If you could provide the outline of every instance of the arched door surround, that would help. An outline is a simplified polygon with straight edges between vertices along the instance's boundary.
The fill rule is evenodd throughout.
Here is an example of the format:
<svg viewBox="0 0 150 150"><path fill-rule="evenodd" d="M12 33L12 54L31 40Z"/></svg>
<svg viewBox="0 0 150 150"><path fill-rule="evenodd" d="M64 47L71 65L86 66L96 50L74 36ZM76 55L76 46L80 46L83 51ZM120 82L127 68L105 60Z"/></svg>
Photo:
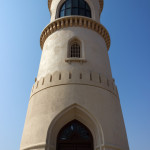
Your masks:
<svg viewBox="0 0 150 150"><path fill-rule="evenodd" d="M104 138L103 133L101 126L95 118L95 117L84 108L81 106L77 104L72 104L72 105L68 107L64 110L63 110L54 118L50 124L47 134L46 145L46 150L56 150L57 144L57 137L60 131L65 125L74 120L76 120L83 124L84 125L89 129L92 135L93 139L93 150L99 149L100 150L104 142Z"/></svg>

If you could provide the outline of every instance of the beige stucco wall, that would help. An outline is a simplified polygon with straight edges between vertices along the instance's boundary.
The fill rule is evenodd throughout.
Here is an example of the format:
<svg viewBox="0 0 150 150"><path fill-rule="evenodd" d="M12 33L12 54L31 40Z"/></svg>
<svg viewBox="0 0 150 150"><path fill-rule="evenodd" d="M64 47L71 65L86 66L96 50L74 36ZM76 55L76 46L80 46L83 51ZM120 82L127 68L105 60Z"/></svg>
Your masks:
<svg viewBox="0 0 150 150"><path fill-rule="evenodd" d="M57 10L65 0L53 0L51 6L51 21L53 23L46 27L41 37L42 53L37 79L31 91L30 99L21 143L20 150L56 150L56 141L57 135L60 130L65 124L74 119L78 120L88 127L93 136L94 142L94 150L129 150L127 138L122 113L117 89L112 77L108 53L108 51L110 44L110 39L108 33L103 27L91 20L86 20L84 17L76 19L69 18L68 20L63 19L53 22L57 18L58 14ZM74 38L80 40L81 44L82 58L85 61L79 61L79 60L67 62L68 45L69 41ZM100 7L98 0L86 0L90 6L92 11L92 19L99 22Z"/></svg>
<svg viewBox="0 0 150 150"><path fill-rule="evenodd" d="M89 128L93 134L94 140L94 150L129 150L127 138L121 110L120 103L116 87L112 78L107 48L104 39L97 32L81 27L68 27L57 31L50 35L45 41L42 53L37 80L32 89L23 133L21 145L21 150L44 150L48 145L48 150L56 150L56 138L59 131L67 121L75 119L79 120ZM83 57L87 62L82 63L76 62L69 63L64 60L67 58L68 45L69 39L76 38L80 40L82 44ZM79 112L75 116L74 109L68 112L69 116L65 115L58 117L65 110L73 105L78 106L86 110L83 114L76 108ZM88 117L92 116L90 121L84 122L84 118ZM50 129L55 131L49 133L49 128L53 129ZM50 141L49 136L53 138ZM81 119L78 115L82 115ZM83 77L80 77L81 73ZM55 126L52 128L52 124ZM54 120L58 118L57 121Z"/></svg>
<svg viewBox="0 0 150 150"><path fill-rule="evenodd" d="M112 78L110 66L107 49L104 39L96 32L85 28L79 27L70 27L62 29L61 29L54 33L46 39L43 49L37 78L38 80L42 77L49 73L53 73L56 71L69 70L69 71L77 69L78 70L83 70L87 71L96 72L103 74L108 78L110 79ZM72 63L70 64L64 61L67 57L68 45L69 40L75 37L77 38L81 41L82 45L83 59L84 57L87 61L88 62L82 64L80 63Z"/></svg>
<svg viewBox="0 0 150 150"><path fill-rule="evenodd" d="M89 0L85 0L88 4L90 6L91 10L92 19L98 22L99 22L100 16L100 8L99 1L97 0L91 0L93 1ZM52 0L51 7L50 11L51 9L51 18L50 22L52 22L59 17L59 10L61 6L65 1L66 0Z"/></svg>
<svg viewBox="0 0 150 150"><path fill-rule="evenodd" d="M69 85L62 85L49 88L42 90L31 97L29 104L25 125L21 147L25 147L28 145L34 145L42 143L46 143L48 129L51 123L59 113L68 107L74 104L81 106L87 110L91 115L95 117L99 124L101 125L104 138L104 142L99 144L104 145L113 145L118 147L122 150L128 150L126 135L120 104L118 97L104 89L92 86L75 84Z"/></svg>

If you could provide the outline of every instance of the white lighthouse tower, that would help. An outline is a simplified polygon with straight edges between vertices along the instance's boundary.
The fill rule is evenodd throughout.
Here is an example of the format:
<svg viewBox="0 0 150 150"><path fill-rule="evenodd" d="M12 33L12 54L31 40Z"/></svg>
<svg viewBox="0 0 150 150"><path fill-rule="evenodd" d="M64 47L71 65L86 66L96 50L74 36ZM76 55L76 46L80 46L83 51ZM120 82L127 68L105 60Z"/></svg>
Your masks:
<svg viewBox="0 0 150 150"><path fill-rule="evenodd" d="M20 150L129 150L125 127L121 109L120 102L116 86L112 77L108 54L108 52L110 45L110 39L109 34L103 25L99 23L100 17L103 7L103 0L49 0L48 5L51 15L51 21L43 31L41 35L40 41L42 52L41 60L36 81L32 89L22 138Z"/></svg>

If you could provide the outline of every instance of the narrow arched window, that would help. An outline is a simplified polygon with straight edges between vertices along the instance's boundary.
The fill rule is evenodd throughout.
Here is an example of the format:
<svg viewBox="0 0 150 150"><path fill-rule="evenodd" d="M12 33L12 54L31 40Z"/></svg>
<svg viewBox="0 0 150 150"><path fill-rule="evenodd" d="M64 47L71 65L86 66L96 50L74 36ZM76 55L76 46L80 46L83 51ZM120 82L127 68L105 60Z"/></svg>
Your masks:
<svg viewBox="0 0 150 150"><path fill-rule="evenodd" d="M69 57L80 58L81 56L81 47L79 41L75 40L76 41L71 42L69 48Z"/></svg>
<svg viewBox="0 0 150 150"><path fill-rule="evenodd" d="M59 17L74 15L77 15L89 17L91 18L91 10L89 6L86 1L82 0L66 0L62 5L59 12Z"/></svg>

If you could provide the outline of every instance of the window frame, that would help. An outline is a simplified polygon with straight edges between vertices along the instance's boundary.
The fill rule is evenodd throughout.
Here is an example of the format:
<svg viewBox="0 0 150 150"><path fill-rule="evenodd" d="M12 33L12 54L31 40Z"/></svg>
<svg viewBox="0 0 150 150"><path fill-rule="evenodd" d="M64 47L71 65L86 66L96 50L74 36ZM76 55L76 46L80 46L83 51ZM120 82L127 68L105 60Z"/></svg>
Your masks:
<svg viewBox="0 0 150 150"><path fill-rule="evenodd" d="M77 1L76 5L77 4L76 6L72 4L76 4L72 2L75 0L67 0L65 2L64 1L60 7L59 12L59 18L63 17L68 16L76 15L81 16L92 18L92 14L91 9L88 3L84 0L76 0ZM69 1L70 1L70 7L65 8L67 7L66 6ZM67 15L66 12L70 10L70 14L68 13ZM77 13L74 13L73 10L76 10ZM61 13L64 12L63 14ZM82 7L81 5L82 3Z"/></svg>
<svg viewBox="0 0 150 150"><path fill-rule="evenodd" d="M82 58L81 48L81 44L78 40L74 40L70 43L69 47L68 58L78 58ZM76 44L76 46L78 46L79 49L78 49L74 49L74 53L72 49L73 48L77 48L76 47L72 47ZM79 57L77 56L73 56L72 52L73 53L75 54L73 55L78 55L79 54ZM79 52L77 51L79 50Z"/></svg>
<svg viewBox="0 0 150 150"><path fill-rule="evenodd" d="M84 46L83 41L77 40L79 39L75 37L73 38L70 40L69 40L68 44L67 55L67 59L66 57L65 62L69 63L70 64L73 62L78 62L82 64L83 63L87 62L87 60L85 58L84 50ZM77 44L78 42L78 44L80 47L80 57L71 57L71 55L70 54L72 53L70 53L72 44L76 42Z"/></svg>

